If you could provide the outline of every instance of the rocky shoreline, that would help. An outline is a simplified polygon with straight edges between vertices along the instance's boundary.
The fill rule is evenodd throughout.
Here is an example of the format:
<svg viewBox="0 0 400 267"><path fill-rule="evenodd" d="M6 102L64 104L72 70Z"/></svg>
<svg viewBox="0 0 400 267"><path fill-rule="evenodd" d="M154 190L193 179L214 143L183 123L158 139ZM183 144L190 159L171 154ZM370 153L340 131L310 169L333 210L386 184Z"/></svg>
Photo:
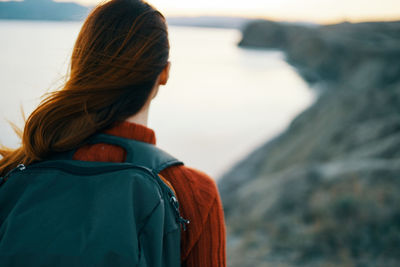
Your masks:
<svg viewBox="0 0 400 267"><path fill-rule="evenodd" d="M400 22L350 23L322 26L305 26L267 21L253 21L244 28L240 46L247 48L279 49L284 51L288 62L297 68L300 75L313 86L321 91L315 104L299 115L282 135L267 143L241 161L218 181L225 210L228 236L228 266L399 266L400 259L400 170Z"/></svg>

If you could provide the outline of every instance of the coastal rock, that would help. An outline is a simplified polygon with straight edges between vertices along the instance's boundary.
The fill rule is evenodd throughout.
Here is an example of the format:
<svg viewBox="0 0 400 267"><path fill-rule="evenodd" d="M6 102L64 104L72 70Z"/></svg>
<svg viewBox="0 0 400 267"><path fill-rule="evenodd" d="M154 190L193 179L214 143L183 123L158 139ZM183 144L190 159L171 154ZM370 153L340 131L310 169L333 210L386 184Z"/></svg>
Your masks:
<svg viewBox="0 0 400 267"><path fill-rule="evenodd" d="M397 63L400 56L400 22L364 23L353 24L345 23L323 26L304 26L266 21L255 21L247 25L243 32L243 37L238 46L262 48L278 49L285 50L288 62L297 67L299 72L307 81L312 83L320 81L327 83L335 83L331 86L348 85L349 81L356 77L367 79L368 83L358 79L350 85L360 87L365 85L372 86L371 81L377 86L397 80L400 72L400 64Z"/></svg>
<svg viewBox="0 0 400 267"><path fill-rule="evenodd" d="M324 26L304 26L256 20L245 28L240 46L284 50L288 62L294 65L305 80L311 83L318 91L319 96L315 104L300 114L280 136L267 143L241 161L219 180L219 187L224 206L228 233L228 266L398 266L400 262L400 173L400 63L400 22L350 24L346 23Z"/></svg>

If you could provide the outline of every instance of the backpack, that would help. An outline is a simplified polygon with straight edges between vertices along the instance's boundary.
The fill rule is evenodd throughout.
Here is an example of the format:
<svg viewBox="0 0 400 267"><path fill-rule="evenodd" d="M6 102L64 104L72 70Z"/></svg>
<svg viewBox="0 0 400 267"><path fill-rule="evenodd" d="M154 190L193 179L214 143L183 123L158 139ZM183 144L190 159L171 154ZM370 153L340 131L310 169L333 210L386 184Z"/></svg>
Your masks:
<svg viewBox="0 0 400 267"><path fill-rule="evenodd" d="M123 147L127 153L126 163L88 162L72 160L73 151L55 156L50 159L26 166L20 165L0 180L0 266L140 266L163 267L180 266L180 236L181 226L189 222L180 216L178 203L173 191L157 176L160 171L170 166L184 164L153 145L138 141L102 134L89 139L88 144L107 143Z"/></svg>

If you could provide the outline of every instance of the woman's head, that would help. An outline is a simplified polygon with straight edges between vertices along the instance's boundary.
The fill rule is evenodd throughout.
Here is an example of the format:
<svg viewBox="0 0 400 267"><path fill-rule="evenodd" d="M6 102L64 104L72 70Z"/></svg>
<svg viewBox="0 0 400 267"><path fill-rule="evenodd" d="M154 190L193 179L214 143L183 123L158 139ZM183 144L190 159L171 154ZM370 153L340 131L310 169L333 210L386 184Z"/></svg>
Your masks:
<svg viewBox="0 0 400 267"><path fill-rule="evenodd" d="M157 84L166 82L157 80L168 68L169 46L167 28L165 18L150 5L140 0L111 0L96 7L86 19L77 39L72 54L69 77L62 90L55 92L48 96L30 116L26 122L22 138L22 147L14 151L6 150L0 151L4 158L0 162L0 175L19 163L29 164L33 161L43 159L53 152L65 151L76 147L83 143L87 138L96 132L110 126L113 122L123 120L139 112L147 102Z"/></svg>
<svg viewBox="0 0 400 267"><path fill-rule="evenodd" d="M110 103L104 106L115 108L120 119L138 112L149 96L158 76L168 63L169 51L167 28L164 17L150 5L140 0L114 0L105 3L94 9L85 22L76 41L71 60L70 78L67 85L67 89L80 91L87 87L87 106L96 105L92 102L102 102L101 98L106 98Z"/></svg>

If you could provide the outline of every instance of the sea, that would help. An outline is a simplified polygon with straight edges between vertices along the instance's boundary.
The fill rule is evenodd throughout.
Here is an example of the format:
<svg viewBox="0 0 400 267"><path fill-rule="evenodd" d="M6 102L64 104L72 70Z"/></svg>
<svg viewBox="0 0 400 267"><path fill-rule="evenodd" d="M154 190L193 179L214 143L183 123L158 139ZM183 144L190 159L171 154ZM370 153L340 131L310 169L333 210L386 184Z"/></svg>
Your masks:
<svg viewBox="0 0 400 267"><path fill-rule="evenodd" d="M170 26L169 31L171 51L170 60L172 64L169 83L161 88L151 106L148 126L156 132L157 145L181 160L188 166L201 170L216 179L252 151L286 129L295 116L312 104L316 97L315 93L297 73L295 69L286 62L284 53L277 50L255 50L239 48L237 44L241 37L241 32L233 29L225 29ZM24 120L36 107L45 93L59 89L65 80L69 62L74 42L83 22L17 21L3 20L0 24L0 144L11 147L18 147L19 141L8 122L12 122L23 129Z"/></svg>

